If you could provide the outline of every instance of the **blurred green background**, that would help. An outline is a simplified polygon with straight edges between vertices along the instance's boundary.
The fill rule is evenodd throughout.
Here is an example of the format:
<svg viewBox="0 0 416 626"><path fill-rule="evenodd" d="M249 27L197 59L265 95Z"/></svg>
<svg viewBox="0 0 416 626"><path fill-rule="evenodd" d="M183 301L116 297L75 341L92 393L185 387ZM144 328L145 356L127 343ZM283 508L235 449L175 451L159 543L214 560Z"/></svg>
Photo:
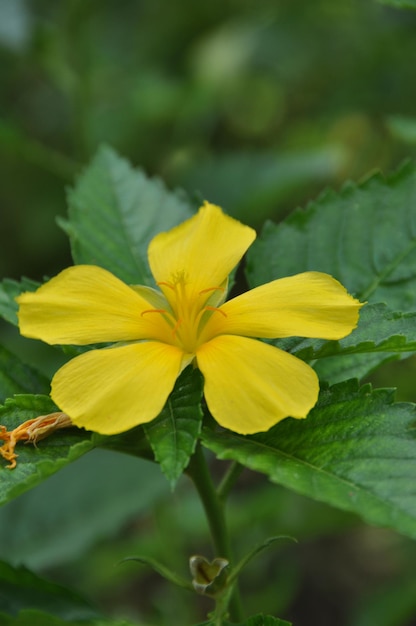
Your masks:
<svg viewBox="0 0 416 626"><path fill-rule="evenodd" d="M372 0L212 0L205 2L185 0L0 0L0 277L49 277L70 263L69 244L54 219L65 214L65 191L102 142L108 143L150 174L162 177L170 187L181 186L197 200L206 198L258 228L267 217L277 220L315 196L326 185L338 188L347 177L359 180L378 168L387 173L416 151L416 13L389 8ZM141 552L186 571L186 558L194 552L210 554L202 512L185 478L172 496L157 467L99 451L84 458L0 511L1 536L14 531L0 551L0 558L23 563L82 590L111 613L133 617L143 624L182 626L201 619L209 606L177 591L138 565L113 566L124 556ZM284 544L251 564L242 583L250 612L268 612L293 620L296 626L414 626L416 622L415 544L388 531L366 527L356 519L286 492L247 472L240 478L229 516L240 554L268 535L288 533L299 538L300 544ZM374 382L399 386L399 399L414 400L415 364L404 360L381 370ZM33 342L20 343L13 330L0 326L4 344L38 362ZM60 359L53 351L42 352L42 368L52 373Z"/></svg>

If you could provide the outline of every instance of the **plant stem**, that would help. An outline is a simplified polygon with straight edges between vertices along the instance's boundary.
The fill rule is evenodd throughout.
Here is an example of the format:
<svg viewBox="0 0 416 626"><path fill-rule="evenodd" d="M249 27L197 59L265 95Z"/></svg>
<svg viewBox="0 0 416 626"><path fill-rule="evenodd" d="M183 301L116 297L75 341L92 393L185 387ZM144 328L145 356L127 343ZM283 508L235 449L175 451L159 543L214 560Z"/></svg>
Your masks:
<svg viewBox="0 0 416 626"><path fill-rule="evenodd" d="M215 551L217 556L225 558L231 562L231 549L227 527L225 519L223 503L220 499L216 490L202 449L199 443L198 443L194 454L188 467L187 472L192 479L197 490L204 508L207 518ZM240 598L236 587L231 597L229 606L230 618L235 621L241 621L242 619Z"/></svg>
<svg viewBox="0 0 416 626"><path fill-rule="evenodd" d="M238 478L244 469L244 466L235 461L233 461L229 466L224 475L217 489L218 498L223 502L227 498L228 494Z"/></svg>

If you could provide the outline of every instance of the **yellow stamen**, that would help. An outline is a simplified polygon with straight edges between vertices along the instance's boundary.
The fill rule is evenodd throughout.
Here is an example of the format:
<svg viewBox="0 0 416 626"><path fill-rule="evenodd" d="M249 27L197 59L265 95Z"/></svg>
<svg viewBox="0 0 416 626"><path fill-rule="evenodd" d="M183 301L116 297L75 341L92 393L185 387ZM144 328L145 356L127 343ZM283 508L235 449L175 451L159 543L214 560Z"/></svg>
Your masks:
<svg viewBox="0 0 416 626"><path fill-rule="evenodd" d="M0 426L0 439L5 442L0 448L0 454L5 460L9 462L8 469L14 469L17 464L16 460L18 456L15 452L15 447L19 441L31 442L35 445L40 440L59 429L74 426L66 413L56 412L51 414L39 416L35 418L26 421L13 430L9 432L5 426Z"/></svg>

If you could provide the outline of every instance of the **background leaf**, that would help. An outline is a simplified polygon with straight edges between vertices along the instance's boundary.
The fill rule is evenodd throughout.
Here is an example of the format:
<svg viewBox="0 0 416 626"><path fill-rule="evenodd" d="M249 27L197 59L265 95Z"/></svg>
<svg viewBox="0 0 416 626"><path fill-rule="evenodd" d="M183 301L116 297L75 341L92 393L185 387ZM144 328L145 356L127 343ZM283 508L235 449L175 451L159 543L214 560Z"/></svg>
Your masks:
<svg viewBox="0 0 416 626"><path fill-rule="evenodd" d="M140 170L134 170L128 162L117 155L112 149L105 147L100 149L91 163L68 196L69 208L69 221L59 221L69 236L74 262L99 265L111 271L127 283L140 284L152 284L152 279L147 262L147 247L151 238L160 231L169 229L192 215L190 204L184 193L168 191L159 179L150 179Z"/></svg>
<svg viewBox="0 0 416 626"><path fill-rule="evenodd" d="M359 389L356 381L348 381L321 392L320 401L305 420L286 419L266 433L245 437L229 432L204 431L204 443L222 459L233 459L252 469L267 474L271 480L300 493L342 509L358 513L368 522L391 528L416 539L416 499L414 487L414 470L416 459L416 407L409 403L393 403L393 391L383 389L372 391L368 385Z"/></svg>
<svg viewBox="0 0 416 626"><path fill-rule="evenodd" d="M182 182L186 184L186 188L198 190L202 197L223 206L227 212L246 223L261 224L278 203L282 204L295 188L322 180L326 180L340 170L345 160L343 151L333 145L323 149L283 153L273 152L233 152L217 155L210 159L198 159L189 167L186 175ZM238 181L238 184L230 184L230 181Z"/></svg>
<svg viewBox="0 0 416 626"><path fill-rule="evenodd" d="M76 593L54 583L44 580L23 567L15 568L4 562L0 562L0 584L1 588L0 599L0 614L5 613L12 616L17 616L22 609L35 609L45 611L63 619L72 620L90 619L100 616L88 602Z"/></svg>
<svg viewBox="0 0 416 626"><path fill-rule="evenodd" d="M4 402L5 399L19 393L48 394L50 385L47 378L33 368L25 364L16 356L11 353L4 347L0 345L0 402Z"/></svg>
<svg viewBox="0 0 416 626"><path fill-rule="evenodd" d="M25 291L34 291L40 285L37 282L24 278L20 283L16 281L8 279L3 280L0 284L0 316L4 318L7 321L14 325L18 325L17 314L18 306L15 300L16 296Z"/></svg>
<svg viewBox="0 0 416 626"><path fill-rule="evenodd" d="M407 9L412 9L416 10L416 0L378 0L379 3L396 8Z"/></svg>
<svg viewBox="0 0 416 626"><path fill-rule="evenodd" d="M95 450L68 465L39 485L0 508L0 536L9 538L0 543L0 556L13 564L22 564L35 569L58 566L76 560L103 539L109 540L123 525L134 520L137 524L142 513L146 513L168 492L168 486L157 465L129 455L103 450Z"/></svg>
<svg viewBox="0 0 416 626"><path fill-rule="evenodd" d="M347 183L339 194L328 190L314 202L310 203L305 211L297 210L282 223L277 225L267 223L260 237L248 252L247 275L250 286L254 287L277 278L310 270L326 272L334 276L352 293L362 301L385 302L393 311L416 311L416 184L416 170L412 163L408 163L385 180L380 175L374 176L361 185Z"/></svg>
<svg viewBox="0 0 416 626"><path fill-rule="evenodd" d="M73 626L141 626L139 623L115 618L111 619L101 618L96 618L85 620L68 621L42 611L32 610L24 610L15 617L5 615L0 613L1 622L2 626L65 626L70 623ZM144 626L148 626L148 624L141 624Z"/></svg>
<svg viewBox="0 0 416 626"><path fill-rule="evenodd" d="M5 503L34 486L69 463L93 448L94 444L90 433L80 429L75 428L56 432L35 446L19 444L16 450L19 456L16 468L12 470L6 468L6 462L1 458L0 475L0 505ZM26 395L19 395L11 399L6 400L5 406L0 407L0 423L11 430L27 420L56 411L56 407L48 396Z"/></svg>
<svg viewBox="0 0 416 626"><path fill-rule="evenodd" d="M202 411L200 405L202 394L202 376L198 370L188 367L180 376L173 391L160 415L155 420L144 426L145 431L155 455L156 460L160 465L162 470L170 482L173 488L189 462L190 456L193 454L202 424Z"/></svg>
<svg viewBox="0 0 416 626"><path fill-rule="evenodd" d="M234 626L292 626L289 622L270 616L259 615L251 617L245 621L238 624L234 624ZM214 622L205 622L198 626L214 626ZM223 622L224 626L233 626L230 622Z"/></svg>

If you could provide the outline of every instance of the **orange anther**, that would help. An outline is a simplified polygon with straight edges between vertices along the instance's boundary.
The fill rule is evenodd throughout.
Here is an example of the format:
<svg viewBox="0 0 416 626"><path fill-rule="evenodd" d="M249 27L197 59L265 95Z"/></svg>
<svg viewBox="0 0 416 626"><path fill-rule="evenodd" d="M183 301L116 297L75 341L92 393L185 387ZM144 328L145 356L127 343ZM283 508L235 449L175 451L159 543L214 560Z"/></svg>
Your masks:
<svg viewBox="0 0 416 626"><path fill-rule="evenodd" d="M227 317L227 314L220 308L211 306L207 306L206 305L205 310L209 310L214 311L221 313L224 317Z"/></svg>
<svg viewBox="0 0 416 626"><path fill-rule="evenodd" d="M172 331L173 338L174 337L175 337L177 331L182 323L183 320L182 319L178 319Z"/></svg>
<svg viewBox="0 0 416 626"><path fill-rule="evenodd" d="M28 420L20 425L12 431L8 431L4 426L0 426L0 437L5 443L0 448L0 455L9 462L7 468L12 469L16 467L17 462L16 460L18 455L15 452L15 446L19 441L32 442L35 446L37 441L46 437L57 429L74 426L66 413L58 412L47 415L43 415L33 419Z"/></svg>
<svg viewBox="0 0 416 626"><path fill-rule="evenodd" d="M157 282L157 285L160 286L165 286L174 291L175 290L175 286L170 283L163 281Z"/></svg>
<svg viewBox="0 0 416 626"><path fill-rule="evenodd" d="M209 288L204 289L200 291L199 290L199 295L213 291L219 291L224 292L225 290L225 288L221 287L211 287Z"/></svg>
<svg viewBox="0 0 416 626"><path fill-rule="evenodd" d="M141 312L141 316L142 316L149 313L154 313L167 314L167 311L163 309L148 309L150 310L145 310Z"/></svg>

